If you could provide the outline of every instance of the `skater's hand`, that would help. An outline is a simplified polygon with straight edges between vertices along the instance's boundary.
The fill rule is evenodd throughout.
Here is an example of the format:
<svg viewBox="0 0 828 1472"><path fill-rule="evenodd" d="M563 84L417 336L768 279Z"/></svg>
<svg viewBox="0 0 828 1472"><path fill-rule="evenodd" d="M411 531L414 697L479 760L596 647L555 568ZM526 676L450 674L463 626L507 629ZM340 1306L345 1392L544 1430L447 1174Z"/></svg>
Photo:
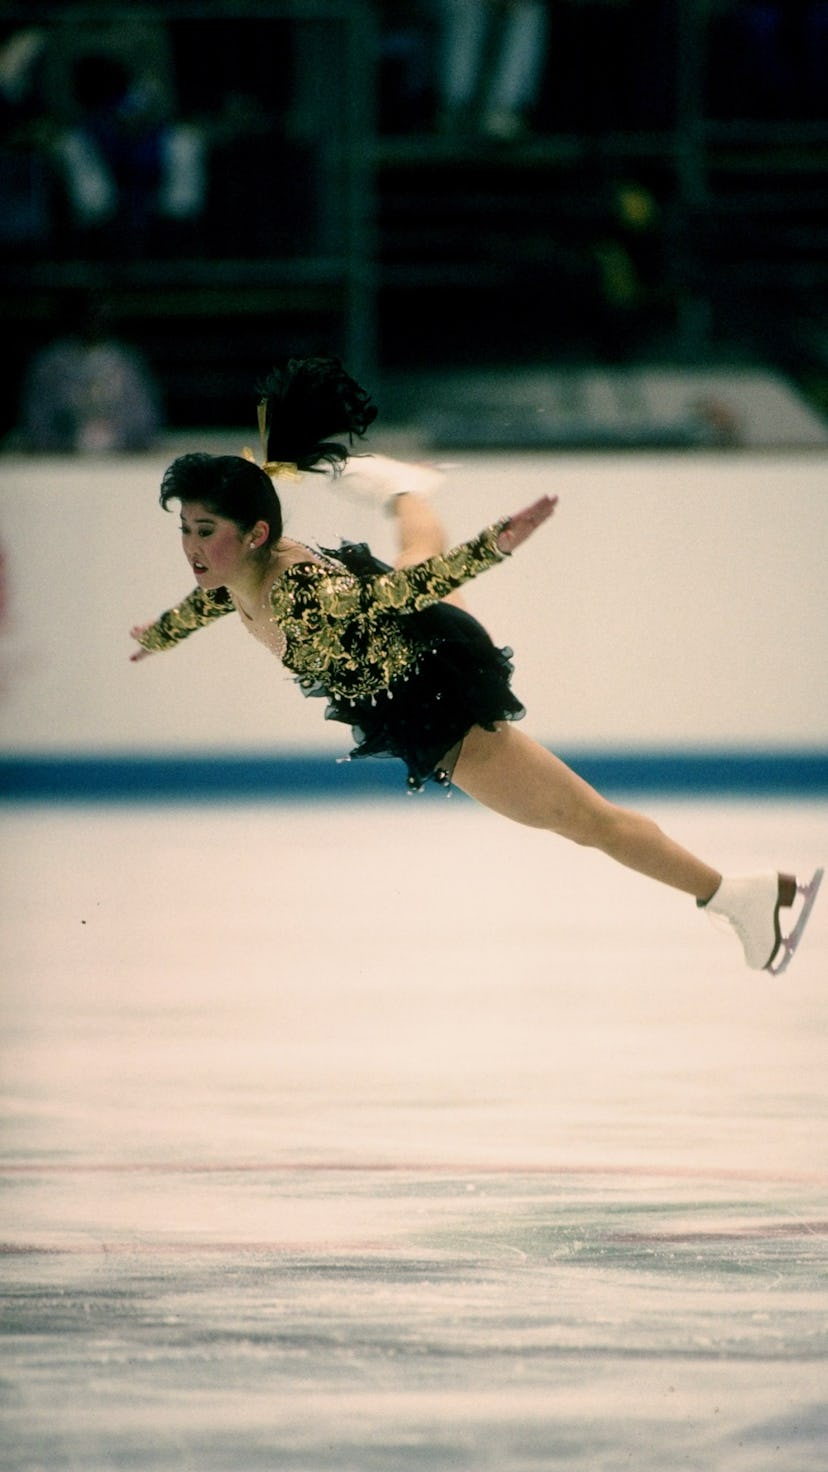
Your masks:
<svg viewBox="0 0 828 1472"><path fill-rule="evenodd" d="M140 647L129 656L131 662L137 662L151 655L152 651L144 647ZM146 630L152 626L150 623L142 626L134 626L130 631L130 638L138 639L143 635Z"/></svg>
<svg viewBox="0 0 828 1472"><path fill-rule="evenodd" d="M497 538L497 545L500 551L507 554L512 552L529 538L531 534L551 516L557 504L558 496L544 496L527 508L513 515L502 529Z"/></svg>

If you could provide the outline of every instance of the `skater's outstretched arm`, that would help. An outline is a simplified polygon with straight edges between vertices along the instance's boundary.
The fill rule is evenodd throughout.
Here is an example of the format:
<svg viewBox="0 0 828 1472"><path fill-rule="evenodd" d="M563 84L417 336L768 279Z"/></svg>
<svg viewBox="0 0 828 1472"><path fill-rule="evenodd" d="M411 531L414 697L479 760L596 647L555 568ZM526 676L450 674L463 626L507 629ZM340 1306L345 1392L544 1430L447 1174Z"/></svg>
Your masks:
<svg viewBox="0 0 828 1472"><path fill-rule="evenodd" d="M399 539L399 550L394 564L397 569L412 567L447 550L447 541L443 525L428 496L413 491L395 494L392 502L397 534ZM498 550L509 555L518 546L551 515L557 504L557 497L545 497L512 517L501 529L497 539ZM443 600L461 608L465 607L465 601L459 589L446 594Z"/></svg>
<svg viewBox="0 0 828 1472"><path fill-rule="evenodd" d="M544 497L509 517L503 518L480 534L445 553L438 553L418 561L399 560L396 569L375 578L372 585L373 597L378 607L404 612L420 610L448 597L453 591L510 555L553 513L557 498ZM399 497L403 504L410 498Z"/></svg>
<svg viewBox="0 0 828 1472"><path fill-rule="evenodd" d="M130 630L130 637L137 641L142 647L130 655L131 662L136 662L154 651L171 648L195 631L218 618L234 611L234 603L225 589L207 593L199 587L191 591L175 608L169 610L151 623L136 625Z"/></svg>

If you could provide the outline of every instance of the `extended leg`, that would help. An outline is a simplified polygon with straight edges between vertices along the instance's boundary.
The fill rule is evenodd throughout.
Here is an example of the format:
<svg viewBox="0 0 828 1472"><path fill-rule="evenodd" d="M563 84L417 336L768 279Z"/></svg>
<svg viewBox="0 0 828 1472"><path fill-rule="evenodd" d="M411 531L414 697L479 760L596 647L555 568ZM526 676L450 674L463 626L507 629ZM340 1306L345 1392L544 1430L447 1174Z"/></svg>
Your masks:
<svg viewBox="0 0 828 1472"><path fill-rule="evenodd" d="M446 550L446 539L443 525L427 496L416 494L397 494L391 503L400 550L394 564L399 567L408 566Z"/></svg>
<svg viewBox="0 0 828 1472"><path fill-rule="evenodd" d="M551 831L579 844L595 847L621 864L673 888L694 896L710 913L726 921L740 941L747 964L754 970L766 969L776 976L785 970L800 941L824 873L818 868L808 883L789 875L775 872L728 879L667 837L651 819L608 802L555 756L511 725L502 724L492 733L475 726L466 736L452 774L456 785L489 808L522 824ZM799 918L786 936L781 931L780 910L792 908L798 896L803 902Z"/></svg>
<svg viewBox="0 0 828 1472"><path fill-rule="evenodd" d="M401 461L381 454L367 454L350 457L338 481L346 493L382 508L394 518L398 539L398 553L394 563L397 568L409 566L445 551L447 544L442 522L431 505L430 494L438 489L444 480L444 472L439 468L426 464ZM443 600L463 607L461 595L452 593Z"/></svg>
<svg viewBox="0 0 828 1472"><path fill-rule="evenodd" d="M707 902L719 887L722 875L666 836L651 819L608 802L555 756L510 724L501 724L493 734L475 726L466 736L452 776L455 784L485 806L519 823L551 831L576 843L597 848L621 864L662 883Z"/></svg>

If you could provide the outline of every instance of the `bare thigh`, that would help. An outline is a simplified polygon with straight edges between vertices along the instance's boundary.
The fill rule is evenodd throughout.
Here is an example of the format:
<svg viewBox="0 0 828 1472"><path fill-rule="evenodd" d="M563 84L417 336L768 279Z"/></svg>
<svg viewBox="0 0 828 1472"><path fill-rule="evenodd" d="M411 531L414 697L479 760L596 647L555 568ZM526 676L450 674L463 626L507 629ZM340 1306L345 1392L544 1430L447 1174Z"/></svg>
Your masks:
<svg viewBox="0 0 828 1472"><path fill-rule="evenodd" d="M609 802L553 754L509 723L500 723L493 733L474 726L465 738L452 775L455 784L486 807L521 824L550 831L576 843L597 848L616 861L651 878L705 901L715 892L722 877L717 870L663 833L653 819Z"/></svg>
<svg viewBox="0 0 828 1472"><path fill-rule="evenodd" d="M613 806L556 756L510 723L498 723L494 733L475 726L466 735L453 772L453 780L458 787L495 812L525 825L550 830L575 841L588 844L594 842L596 830L613 814Z"/></svg>

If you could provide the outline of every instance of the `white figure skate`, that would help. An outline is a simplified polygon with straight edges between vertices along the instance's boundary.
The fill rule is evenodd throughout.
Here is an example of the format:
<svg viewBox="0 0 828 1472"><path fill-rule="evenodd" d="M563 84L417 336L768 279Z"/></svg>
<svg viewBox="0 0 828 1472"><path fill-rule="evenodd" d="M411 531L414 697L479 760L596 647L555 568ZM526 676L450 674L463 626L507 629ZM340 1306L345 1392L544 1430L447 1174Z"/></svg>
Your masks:
<svg viewBox="0 0 828 1472"><path fill-rule="evenodd" d="M798 946L821 884L824 871L819 867L808 882L801 882L791 875L768 873L752 876L723 878L718 889L708 902L697 902L710 916L722 918L735 932L742 944L747 964L751 969L765 969L777 977L786 969ZM782 934L780 924L780 909L794 906L797 896L802 896L803 903L796 922L787 936Z"/></svg>
<svg viewBox="0 0 828 1472"><path fill-rule="evenodd" d="M380 454L352 456L336 479L342 490L356 499L388 509L395 496L410 493L428 495L437 490L445 479L443 469L427 464L403 462Z"/></svg>

